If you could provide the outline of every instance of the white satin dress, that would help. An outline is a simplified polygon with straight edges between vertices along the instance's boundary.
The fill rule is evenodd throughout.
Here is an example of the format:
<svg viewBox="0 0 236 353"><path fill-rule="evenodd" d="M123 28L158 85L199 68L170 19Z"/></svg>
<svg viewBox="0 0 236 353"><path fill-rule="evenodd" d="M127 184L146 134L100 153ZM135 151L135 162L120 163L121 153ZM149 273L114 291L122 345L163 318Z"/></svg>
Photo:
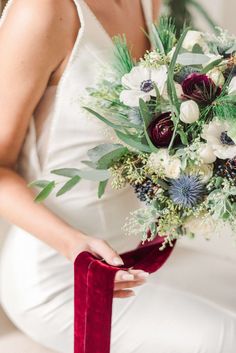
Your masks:
<svg viewBox="0 0 236 353"><path fill-rule="evenodd" d="M135 289L137 296L126 299L115 299L113 306L111 353L236 353L236 248L228 235L224 233L221 238L214 238L210 243L200 238L194 241L188 240L180 240L169 261L159 272L152 274L145 285ZM47 89L38 106L32 119L19 162L21 175L28 181L50 178L50 170L63 167L82 167L81 161L86 159L87 150L101 143L108 142L105 128L96 118L88 117L80 106L80 99L85 93L85 88L94 84L94 79L97 75L97 65L109 62L113 48L111 39L83 0L74 0L77 7L81 25L68 65L58 85ZM21 229L12 226L1 255L0 276L1 303L12 321L25 333L43 345L61 353L73 353L73 265L54 250ZM51 197L45 202L50 209L73 226L87 234L105 239L120 253L133 248L140 242L138 238L128 238L123 235L121 229L127 215L139 206L134 194L129 188L117 192L110 188L102 200L97 200L96 183L84 181L71 192L58 199ZM151 0L142 1L148 27L152 20L152 7ZM3 21L13 1L10 0L2 18ZM35 121L45 121L39 132Z"/></svg>

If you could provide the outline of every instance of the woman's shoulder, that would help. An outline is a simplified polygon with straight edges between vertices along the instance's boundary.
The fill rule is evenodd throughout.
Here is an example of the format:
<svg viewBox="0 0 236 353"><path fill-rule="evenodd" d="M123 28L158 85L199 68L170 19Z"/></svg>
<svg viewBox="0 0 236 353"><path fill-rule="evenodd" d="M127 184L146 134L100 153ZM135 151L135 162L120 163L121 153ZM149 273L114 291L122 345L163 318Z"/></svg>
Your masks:
<svg viewBox="0 0 236 353"><path fill-rule="evenodd" d="M53 56L53 62L63 59L72 48L79 29L79 25L78 14L74 2L70 0L14 0L10 5L1 27L0 32L0 36L1 42L21 42L22 47L30 51L31 49L35 52L39 52L40 48L49 55ZM37 46L37 50L33 49Z"/></svg>
<svg viewBox="0 0 236 353"><path fill-rule="evenodd" d="M13 0L10 6L7 15L4 20L1 30L7 27L12 29L13 28L18 31L26 31L30 30L37 34L37 37L43 37L48 39L58 37L63 45L63 40L68 43L68 38L72 40L78 30L79 22L76 7L74 2L70 0Z"/></svg>

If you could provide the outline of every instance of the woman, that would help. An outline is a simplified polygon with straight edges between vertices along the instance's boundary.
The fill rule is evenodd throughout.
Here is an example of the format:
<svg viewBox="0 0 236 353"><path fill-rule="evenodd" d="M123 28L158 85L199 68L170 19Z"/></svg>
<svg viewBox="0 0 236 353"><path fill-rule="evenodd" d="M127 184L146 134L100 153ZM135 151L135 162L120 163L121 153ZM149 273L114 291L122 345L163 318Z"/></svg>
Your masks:
<svg viewBox="0 0 236 353"><path fill-rule="evenodd" d="M80 166L86 155L87 150L109 139L101 123L85 114L79 103L79 98L85 94L86 87L92 86L99 66L109 61L112 55L113 47L111 36L125 32L134 57L139 58L151 46L139 27L148 30L160 3L150 0L109 0L109 7L107 0L56 0L16 0L10 2L3 18L0 33L0 104L1 108L0 151L0 215L16 225L10 230L1 258L1 302L12 321L24 332L42 344L62 353L73 353L73 261L81 251L86 250L104 259L110 264L118 266L122 264L118 253L134 248L139 242L138 238L127 239L121 235L121 228L128 213L137 207L137 202L131 190L109 191L101 201L97 200L95 182L82 182L75 190L58 200L52 197L48 199L45 206L35 204L26 183L35 179L50 179L50 170L62 167ZM235 254L229 260L205 248L202 252L199 245L186 243L178 246L166 267L146 281L147 274L142 271L118 271L115 282L111 345L111 353L144 353L155 353L234 352L236 345L235 293L234 274ZM213 280L208 279L209 272L213 276ZM209 257L213 263L209 267Z"/></svg>

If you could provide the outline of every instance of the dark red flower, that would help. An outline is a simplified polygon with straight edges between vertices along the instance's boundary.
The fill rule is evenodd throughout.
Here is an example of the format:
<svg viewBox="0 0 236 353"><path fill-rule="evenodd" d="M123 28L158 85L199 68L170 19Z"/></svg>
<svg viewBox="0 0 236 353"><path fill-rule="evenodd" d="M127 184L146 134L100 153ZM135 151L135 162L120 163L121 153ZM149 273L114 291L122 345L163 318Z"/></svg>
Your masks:
<svg viewBox="0 0 236 353"><path fill-rule="evenodd" d="M151 140L153 144L157 147L166 147L170 144L173 133L174 127L173 121L171 119L171 112L167 112L160 115L155 115L154 119L151 123L148 128L148 132Z"/></svg>
<svg viewBox="0 0 236 353"><path fill-rule="evenodd" d="M183 81L182 86L183 91L184 95L186 98L190 98L198 103L203 104L209 104L213 102L216 98L216 97L220 95L222 90L221 87L217 87L211 78L204 74L197 73L193 73L189 75L188 75L186 79Z"/></svg>

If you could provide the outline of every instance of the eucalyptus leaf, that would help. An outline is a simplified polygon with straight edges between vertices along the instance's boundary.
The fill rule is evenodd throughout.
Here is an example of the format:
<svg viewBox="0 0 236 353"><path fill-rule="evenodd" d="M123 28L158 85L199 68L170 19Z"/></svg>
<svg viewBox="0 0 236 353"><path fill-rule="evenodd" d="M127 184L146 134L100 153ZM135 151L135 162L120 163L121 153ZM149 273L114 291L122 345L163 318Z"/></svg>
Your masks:
<svg viewBox="0 0 236 353"><path fill-rule="evenodd" d="M44 201L51 193L54 189L55 187L55 183L56 182L52 181L48 183L37 196L35 199L35 202L40 203Z"/></svg>
<svg viewBox="0 0 236 353"><path fill-rule="evenodd" d="M124 127L121 125L119 125L112 122L101 115L93 110L87 107L82 107L97 118L104 123L114 129L121 129Z"/></svg>
<svg viewBox="0 0 236 353"><path fill-rule="evenodd" d="M97 163L99 159L100 159L105 155L118 149L122 147L124 147L120 144L102 144L90 149L87 153L88 157L90 158L93 163Z"/></svg>
<svg viewBox="0 0 236 353"><path fill-rule="evenodd" d="M97 163L99 169L108 169L124 155L128 153L130 151L126 148L128 147L121 147L108 153L99 159Z"/></svg>
<svg viewBox="0 0 236 353"><path fill-rule="evenodd" d="M201 73L204 74L208 73L211 70L217 66L222 62L223 58L219 58L215 60L210 63L205 67L202 69Z"/></svg>
<svg viewBox="0 0 236 353"><path fill-rule="evenodd" d="M81 180L81 177L79 176L75 176L70 179L70 180L66 182L62 188L58 191L56 195L57 197L62 195L66 193L76 186Z"/></svg>
<svg viewBox="0 0 236 353"><path fill-rule="evenodd" d="M192 52L195 53L200 54L204 54L202 47L198 44L195 44L192 49Z"/></svg>
<svg viewBox="0 0 236 353"><path fill-rule="evenodd" d="M151 151L150 147L149 146L142 143L137 137L125 134L119 131L116 131L116 134L119 139L123 142L132 147L138 150L138 151L150 153Z"/></svg>
<svg viewBox="0 0 236 353"><path fill-rule="evenodd" d="M89 161L85 160L80 162L87 166L94 169L97 169L97 164L92 162L93 161Z"/></svg>
<svg viewBox="0 0 236 353"><path fill-rule="evenodd" d="M104 180L103 182L102 180L99 184L98 189L98 197L99 199L104 195L105 191L107 185L109 180Z"/></svg>
<svg viewBox="0 0 236 353"><path fill-rule="evenodd" d="M44 188L52 181L46 180L38 180L34 181L28 184L28 187L31 187Z"/></svg>
<svg viewBox="0 0 236 353"><path fill-rule="evenodd" d="M86 179L92 181L96 181L98 182L103 181L109 179L111 175L109 171L108 170L104 170L101 169L97 170L80 170L79 176L84 179Z"/></svg>
<svg viewBox="0 0 236 353"><path fill-rule="evenodd" d="M179 135L182 143L184 145L188 145L188 141L187 134L181 129L179 129L178 132Z"/></svg>
<svg viewBox="0 0 236 353"><path fill-rule="evenodd" d="M191 53L182 53L184 54L179 54L176 63L184 66L193 65L203 65L209 62L209 57L203 54Z"/></svg>
<svg viewBox="0 0 236 353"><path fill-rule="evenodd" d="M94 181L103 181L110 178L110 173L108 170L104 170L98 169L100 170L94 169L84 169L82 170L70 168L66 168L62 169L54 170L50 173L54 174L71 178L75 176L79 176L84 179Z"/></svg>
<svg viewBox="0 0 236 353"><path fill-rule="evenodd" d="M78 176L80 171L79 169L71 168L61 168L63 169L52 170L51 173L57 175L66 177L71 178L75 177L73 176Z"/></svg>

